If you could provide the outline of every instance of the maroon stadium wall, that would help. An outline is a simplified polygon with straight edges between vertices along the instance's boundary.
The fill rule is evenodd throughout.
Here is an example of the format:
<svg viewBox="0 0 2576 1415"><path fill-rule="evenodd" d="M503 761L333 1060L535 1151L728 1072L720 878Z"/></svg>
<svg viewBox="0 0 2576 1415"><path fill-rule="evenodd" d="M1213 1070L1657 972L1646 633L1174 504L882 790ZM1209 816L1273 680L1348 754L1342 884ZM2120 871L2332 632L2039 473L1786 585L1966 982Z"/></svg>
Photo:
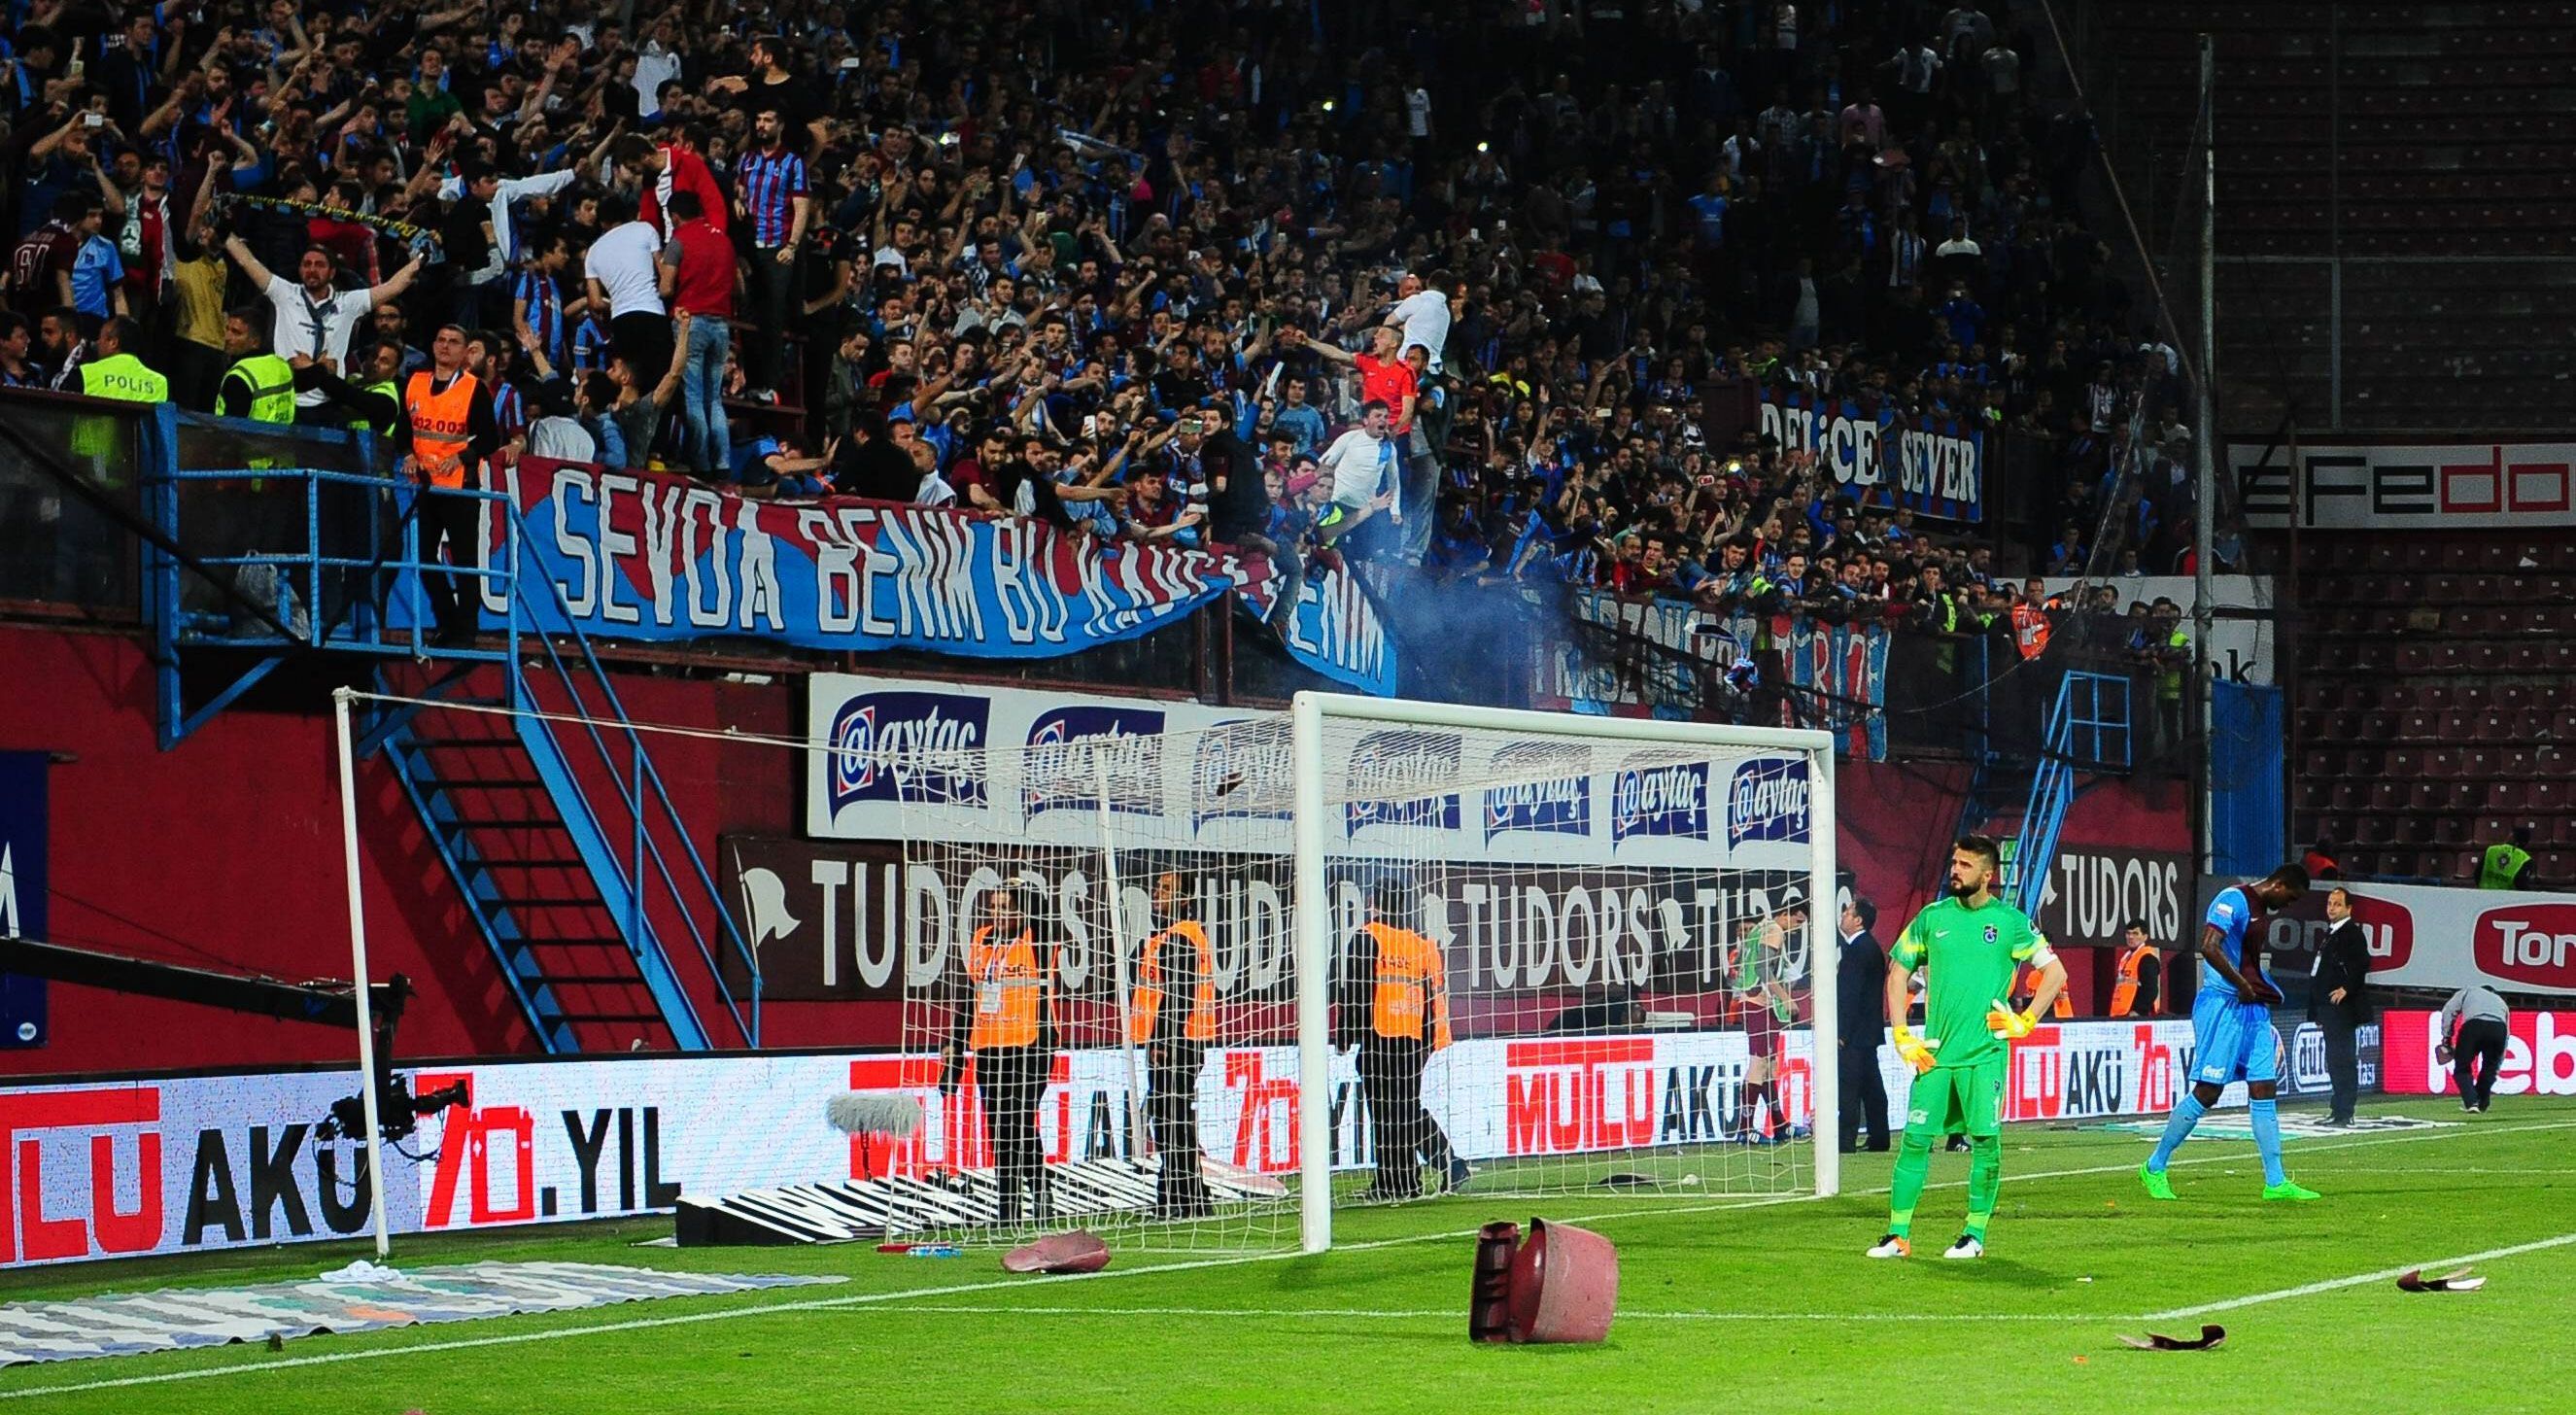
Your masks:
<svg viewBox="0 0 2576 1415"><path fill-rule="evenodd" d="M151 661L134 635L0 625L9 692L0 693L0 748L51 751L51 934L60 942L290 979L346 977L348 961L330 716L236 707L168 753L154 742ZM361 859L374 970L409 973L420 991L398 1040L404 1058L530 1055L536 1046L411 811L380 764L361 766ZM49 1043L0 1053L0 1074L21 1075L345 1061L354 1047L346 1033L57 984L51 992ZM1885 938L1937 890L1968 775L1962 766L1846 763L1839 770L1842 866L1880 907ZM2065 824L2065 861L2089 862L2069 877L2075 921L2155 909L2164 871L2181 861L2180 899L2191 898L2188 824L2179 792L2114 781L2081 796ZM657 766L705 852L722 836L795 835L802 827L797 763L776 749L672 738L655 746ZM792 680L756 686L621 674L617 689L637 720L793 733L802 689ZM776 1047L890 1047L900 1038L897 1008L888 1002L773 1002L764 1009L764 1044ZM2107 990L2108 957L2069 951L2074 996L2095 1005Z"/></svg>

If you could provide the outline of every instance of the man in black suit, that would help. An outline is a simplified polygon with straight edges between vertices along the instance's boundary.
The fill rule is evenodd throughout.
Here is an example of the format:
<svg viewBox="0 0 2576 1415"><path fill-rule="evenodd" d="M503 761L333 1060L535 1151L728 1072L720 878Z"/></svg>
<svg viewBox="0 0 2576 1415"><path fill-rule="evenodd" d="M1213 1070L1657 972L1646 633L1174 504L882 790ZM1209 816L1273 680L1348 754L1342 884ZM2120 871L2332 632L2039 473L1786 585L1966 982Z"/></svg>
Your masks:
<svg viewBox="0 0 2576 1415"><path fill-rule="evenodd" d="M2328 893L2325 908L2330 927L2317 946L2309 995L2309 1018L2318 1023L2324 1035L2331 1099L2329 1125L2350 1125L2358 1092L2357 1030L2369 1020L2370 1008L2367 999L2368 950L2363 930L2354 916L2349 891L2339 886Z"/></svg>
<svg viewBox="0 0 2576 1415"><path fill-rule="evenodd" d="M1868 1150L1884 1152L1890 1148L1887 1096L1877 1056L1884 1037L1883 1001L1888 964L1885 949L1872 933L1877 912L1872 901L1857 897L1844 905L1838 918L1841 946L1838 964L1838 1037L1840 1149L1856 1151L1865 1120Z"/></svg>

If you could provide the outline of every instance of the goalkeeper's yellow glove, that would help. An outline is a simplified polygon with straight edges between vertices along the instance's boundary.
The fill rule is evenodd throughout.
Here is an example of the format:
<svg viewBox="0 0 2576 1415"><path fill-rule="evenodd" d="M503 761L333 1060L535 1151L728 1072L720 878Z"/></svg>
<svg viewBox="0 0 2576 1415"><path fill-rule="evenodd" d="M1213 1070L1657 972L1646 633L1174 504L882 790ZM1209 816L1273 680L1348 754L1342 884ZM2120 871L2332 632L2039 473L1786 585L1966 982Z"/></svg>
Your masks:
<svg viewBox="0 0 2576 1415"><path fill-rule="evenodd" d="M1999 1000L1991 1002L1985 1023L1996 1038L2009 1041L2027 1036L2038 1023L2031 1015L2012 1011L2004 1002Z"/></svg>
<svg viewBox="0 0 2576 1415"><path fill-rule="evenodd" d="M1928 1072L1935 1064L1933 1049L1939 1045L1938 1040L1928 1041L1918 1037L1907 1026L1899 1025L1892 1030L1893 1046L1902 1061L1918 1074Z"/></svg>

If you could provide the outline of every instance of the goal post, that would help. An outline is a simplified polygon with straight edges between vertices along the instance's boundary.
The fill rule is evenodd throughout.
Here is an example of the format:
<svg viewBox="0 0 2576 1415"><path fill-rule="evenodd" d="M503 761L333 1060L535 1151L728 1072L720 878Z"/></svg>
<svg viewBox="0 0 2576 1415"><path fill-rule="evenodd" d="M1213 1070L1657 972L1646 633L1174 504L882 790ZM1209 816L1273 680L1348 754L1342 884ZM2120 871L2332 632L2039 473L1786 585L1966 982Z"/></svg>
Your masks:
<svg viewBox="0 0 2576 1415"><path fill-rule="evenodd" d="M1792 887L1804 893L1803 947L1812 1051L1807 1062L1809 1185L1819 1198L1838 1192L1837 890L1833 737L1823 731L1757 728L1502 709L1309 692L1295 695L1290 712L1297 1048L1299 1055L1300 1244L1309 1253L1332 1245L1336 1150L1333 1113L1334 997L1352 886L1334 878L1337 851L1348 874L1376 869L1382 878L1411 872L1403 861L1379 864L1388 847L1355 842L1362 822L1403 824L1427 800L1448 816L1425 825L1455 829L1461 796L1482 794L1485 840L1495 841L1555 801L1556 812L1532 832L1603 870L1593 947L1606 973L1617 926L1607 921L1627 881L1644 877L1612 862L1632 826L1670 870L1680 853L1733 851L1741 832L1792 842L1804 871L1771 869L1763 876L1802 875L1772 896L1783 907L1731 938L1723 891L1699 887L1695 898L1720 897L1714 936L1704 916L1695 922L1702 951L1760 980L1739 1014L1749 1018L1777 1004L1781 1026L1794 1027L1793 978L1765 972L1759 959L1747 964L1739 950L1787 943L1775 920L1786 913ZM1663 899L1651 924L1637 916L1648 890L1630 886L1628 926L1651 974L1655 949L1670 946L1684 921L1676 899ZM1618 1138L1636 1139L1633 1112L1624 1131L1598 1114L1607 1103L1597 1077L1591 1097L1576 1096L1570 1123L1575 1145L1618 1149ZM1548 1171L1544 1166L1503 1181L1521 1192L1569 1192L1580 1182L1654 1184L1655 1174ZM1507 875L1491 887L1473 876L1493 861L1416 863L1497 901L1513 888ZM1446 935L1446 897L1435 906L1415 903L1407 924ZM1481 773L1467 764L1468 751L1449 735L1473 735L1490 763ZM1766 1139L1794 1137L1794 1120L1781 1117L1775 1092ZM1790 796L1797 795L1795 828L1746 825L1775 819ZM1645 839L1657 815L1687 823L1663 840ZM1587 814L1592 796L1615 795L1598 824ZM1470 1087L1491 1102L1502 1093L1489 1074ZM1706 1164L1679 1175L1680 1185L1702 1185ZM1722 880L1734 871L1702 862L1701 877ZM1723 779L1711 766L1739 762L1739 770ZM1543 1118L1553 1126L1566 1116L1561 1104ZM1764 1057L1748 1049L1745 1074ZM1336 805L1344 812L1344 830L1333 830ZM1669 1112L1681 1099L1667 1091L1662 1102ZM1498 770L1505 758L1518 758L1517 770ZM1637 1080L1631 1075L1627 1103L1634 1105ZM1537 1055L1550 1045L1521 1043ZM1543 1033L1558 1033L1562 1014Z"/></svg>

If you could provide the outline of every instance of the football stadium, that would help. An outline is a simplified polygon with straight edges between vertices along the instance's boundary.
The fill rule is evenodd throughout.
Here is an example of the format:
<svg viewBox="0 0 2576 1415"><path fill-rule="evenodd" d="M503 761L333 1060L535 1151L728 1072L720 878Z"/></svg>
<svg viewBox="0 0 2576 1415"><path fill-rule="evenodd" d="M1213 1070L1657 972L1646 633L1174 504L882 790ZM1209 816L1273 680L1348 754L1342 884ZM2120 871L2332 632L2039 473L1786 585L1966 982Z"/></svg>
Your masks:
<svg viewBox="0 0 2576 1415"><path fill-rule="evenodd" d="M1922 1410L2545 1408L2576 1285L2576 434L2559 408L2576 366L2576 3L2129 0L1614 0L568 4L558 0L26 0L0 27L0 907L0 1410L456 1412Z"/></svg>

